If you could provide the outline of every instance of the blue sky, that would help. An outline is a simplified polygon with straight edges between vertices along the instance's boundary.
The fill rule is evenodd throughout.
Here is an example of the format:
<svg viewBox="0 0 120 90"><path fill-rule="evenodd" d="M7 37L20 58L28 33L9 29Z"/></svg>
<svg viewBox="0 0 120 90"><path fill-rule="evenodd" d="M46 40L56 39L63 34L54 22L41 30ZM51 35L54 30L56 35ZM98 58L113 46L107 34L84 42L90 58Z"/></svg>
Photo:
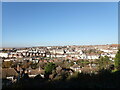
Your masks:
<svg viewBox="0 0 120 90"><path fill-rule="evenodd" d="M57 3L53 2L49 2L45 3L41 2L29 2L7 3L3 2L2 12L3 18L2 23L3 47L15 47L34 46L38 46L65 45L84 45L109 44L118 43L118 3L116 2L102 2L104 3L96 2L84 2L86 3L80 2L61 2Z"/></svg>

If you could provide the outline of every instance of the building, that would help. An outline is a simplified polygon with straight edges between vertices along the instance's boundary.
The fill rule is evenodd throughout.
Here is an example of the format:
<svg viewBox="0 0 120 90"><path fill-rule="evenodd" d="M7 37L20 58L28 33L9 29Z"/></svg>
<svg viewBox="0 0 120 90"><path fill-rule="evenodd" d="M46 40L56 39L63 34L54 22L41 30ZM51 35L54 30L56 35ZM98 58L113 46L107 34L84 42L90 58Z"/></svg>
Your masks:
<svg viewBox="0 0 120 90"><path fill-rule="evenodd" d="M0 57L4 57L7 58L8 57L8 53L2 53L1 51L0 56Z"/></svg>

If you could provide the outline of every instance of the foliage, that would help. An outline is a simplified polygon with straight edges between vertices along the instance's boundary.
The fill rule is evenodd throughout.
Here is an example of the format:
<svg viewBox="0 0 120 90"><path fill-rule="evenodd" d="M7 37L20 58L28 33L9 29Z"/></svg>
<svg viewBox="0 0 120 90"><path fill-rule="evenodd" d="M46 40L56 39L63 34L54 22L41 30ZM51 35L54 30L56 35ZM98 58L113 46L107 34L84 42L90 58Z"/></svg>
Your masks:
<svg viewBox="0 0 120 90"><path fill-rule="evenodd" d="M47 74L51 74L52 72L52 70L54 70L56 66L55 65L55 64L51 62L52 63L48 63L45 67L45 73Z"/></svg>
<svg viewBox="0 0 120 90"><path fill-rule="evenodd" d="M115 65L116 69L120 70L120 49L119 49L115 57Z"/></svg>
<svg viewBox="0 0 120 90"><path fill-rule="evenodd" d="M98 60L99 68L100 69L107 68L110 63L109 57L107 56L103 57L100 57L99 62Z"/></svg>
<svg viewBox="0 0 120 90"><path fill-rule="evenodd" d="M69 67L74 65L75 64L71 61L72 62L65 61L64 62L61 67L65 68L69 68Z"/></svg>
<svg viewBox="0 0 120 90"><path fill-rule="evenodd" d="M37 65L38 64L35 63L31 64L31 68L34 69L38 68L37 67Z"/></svg>
<svg viewBox="0 0 120 90"><path fill-rule="evenodd" d="M120 88L120 81L119 74L120 76L120 71L117 71L113 73L110 73L112 72L106 69L101 69L98 74L89 74L79 73L75 72L72 76L66 76L68 77L67 79L64 71L65 78L61 75L56 77L55 80L48 80L44 79L39 75L34 78L28 78L28 77L20 79L20 81L18 82L13 83L11 86L7 86L3 88L6 89L13 89L18 90L33 88L33 89L40 88L38 89L43 88L102 88L100 89L105 88Z"/></svg>

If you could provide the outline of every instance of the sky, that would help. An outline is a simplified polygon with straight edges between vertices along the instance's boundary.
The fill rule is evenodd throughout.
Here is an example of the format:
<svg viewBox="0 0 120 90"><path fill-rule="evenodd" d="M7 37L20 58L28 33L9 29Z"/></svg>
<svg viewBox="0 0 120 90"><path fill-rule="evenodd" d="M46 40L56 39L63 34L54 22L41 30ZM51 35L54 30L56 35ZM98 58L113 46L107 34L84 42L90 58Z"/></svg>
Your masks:
<svg viewBox="0 0 120 90"><path fill-rule="evenodd" d="M118 43L118 3L116 2L15 2L3 2L2 5L2 43L3 47L20 47L41 46L55 46L60 45L58 46L65 45L89 45L110 44L114 44Z"/></svg>

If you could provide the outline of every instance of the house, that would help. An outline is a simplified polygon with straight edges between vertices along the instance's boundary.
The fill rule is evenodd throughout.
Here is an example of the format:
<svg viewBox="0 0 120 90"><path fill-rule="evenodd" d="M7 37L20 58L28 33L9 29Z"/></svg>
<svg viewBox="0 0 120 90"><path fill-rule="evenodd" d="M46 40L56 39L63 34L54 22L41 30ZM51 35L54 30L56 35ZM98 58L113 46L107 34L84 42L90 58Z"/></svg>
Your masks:
<svg viewBox="0 0 120 90"><path fill-rule="evenodd" d="M56 57L59 57L57 58L62 57L64 56L61 54L57 54Z"/></svg>
<svg viewBox="0 0 120 90"><path fill-rule="evenodd" d="M18 76L18 75L17 71L13 68L5 68L3 69L2 70L2 78L4 79L8 79L12 81L12 82L16 81L16 80Z"/></svg>
<svg viewBox="0 0 120 90"><path fill-rule="evenodd" d="M20 53L27 52L29 50L18 50L15 52Z"/></svg>
<svg viewBox="0 0 120 90"><path fill-rule="evenodd" d="M37 59L32 59L33 64L34 63L38 63L40 61Z"/></svg>
<svg viewBox="0 0 120 90"><path fill-rule="evenodd" d="M75 64L69 68L75 71L77 71L81 73L81 67L79 65Z"/></svg>
<svg viewBox="0 0 120 90"><path fill-rule="evenodd" d="M87 59L99 59L100 55L99 55L95 53L89 53L91 54L87 54Z"/></svg>
<svg viewBox="0 0 120 90"><path fill-rule="evenodd" d="M7 58L8 57L8 53L2 53L1 51L0 56L0 57L4 57Z"/></svg>
<svg viewBox="0 0 120 90"><path fill-rule="evenodd" d="M111 58L115 58L116 54L112 53L110 55Z"/></svg>
<svg viewBox="0 0 120 90"><path fill-rule="evenodd" d="M44 78L44 74L43 76L44 70L43 69L39 67L40 68L34 69L28 69L28 76L31 78L33 78L38 75L42 75L40 76Z"/></svg>
<svg viewBox="0 0 120 90"><path fill-rule="evenodd" d="M80 59L87 59L87 58L86 54L81 54L80 57Z"/></svg>
<svg viewBox="0 0 120 90"><path fill-rule="evenodd" d="M110 47L112 49L117 50L119 45L117 44L111 44Z"/></svg>
<svg viewBox="0 0 120 90"><path fill-rule="evenodd" d="M11 59L5 59L2 61L6 62L7 61L11 61Z"/></svg>
<svg viewBox="0 0 120 90"><path fill-rule="evenodd" d="M102 51L108 53L117 52L117 50L105 49L99 49Z"/></svg>
<svg viewBox="0 0 120 90"><path fill-rule="evenodd" d="M91 67L91 69L88 65L87 67L83 67L81 68L81 72L86 73L93 73L98 71L99 70L95 67Z"/></svg>
<svg viewBox="0 0 120 90"><path fill-rule="evenodd" d="M57 49L55 50L50 50L51 53L56 54L64 54L64 50L62 49Z"/></svg>
<svg viewBox="0 0 120 90"><path fill-rule="evenodd" d="M105 57L103 56L107 56L111 58L115 58L115 55L117 54L113 53L102 53L101 56Z"/></svg>

